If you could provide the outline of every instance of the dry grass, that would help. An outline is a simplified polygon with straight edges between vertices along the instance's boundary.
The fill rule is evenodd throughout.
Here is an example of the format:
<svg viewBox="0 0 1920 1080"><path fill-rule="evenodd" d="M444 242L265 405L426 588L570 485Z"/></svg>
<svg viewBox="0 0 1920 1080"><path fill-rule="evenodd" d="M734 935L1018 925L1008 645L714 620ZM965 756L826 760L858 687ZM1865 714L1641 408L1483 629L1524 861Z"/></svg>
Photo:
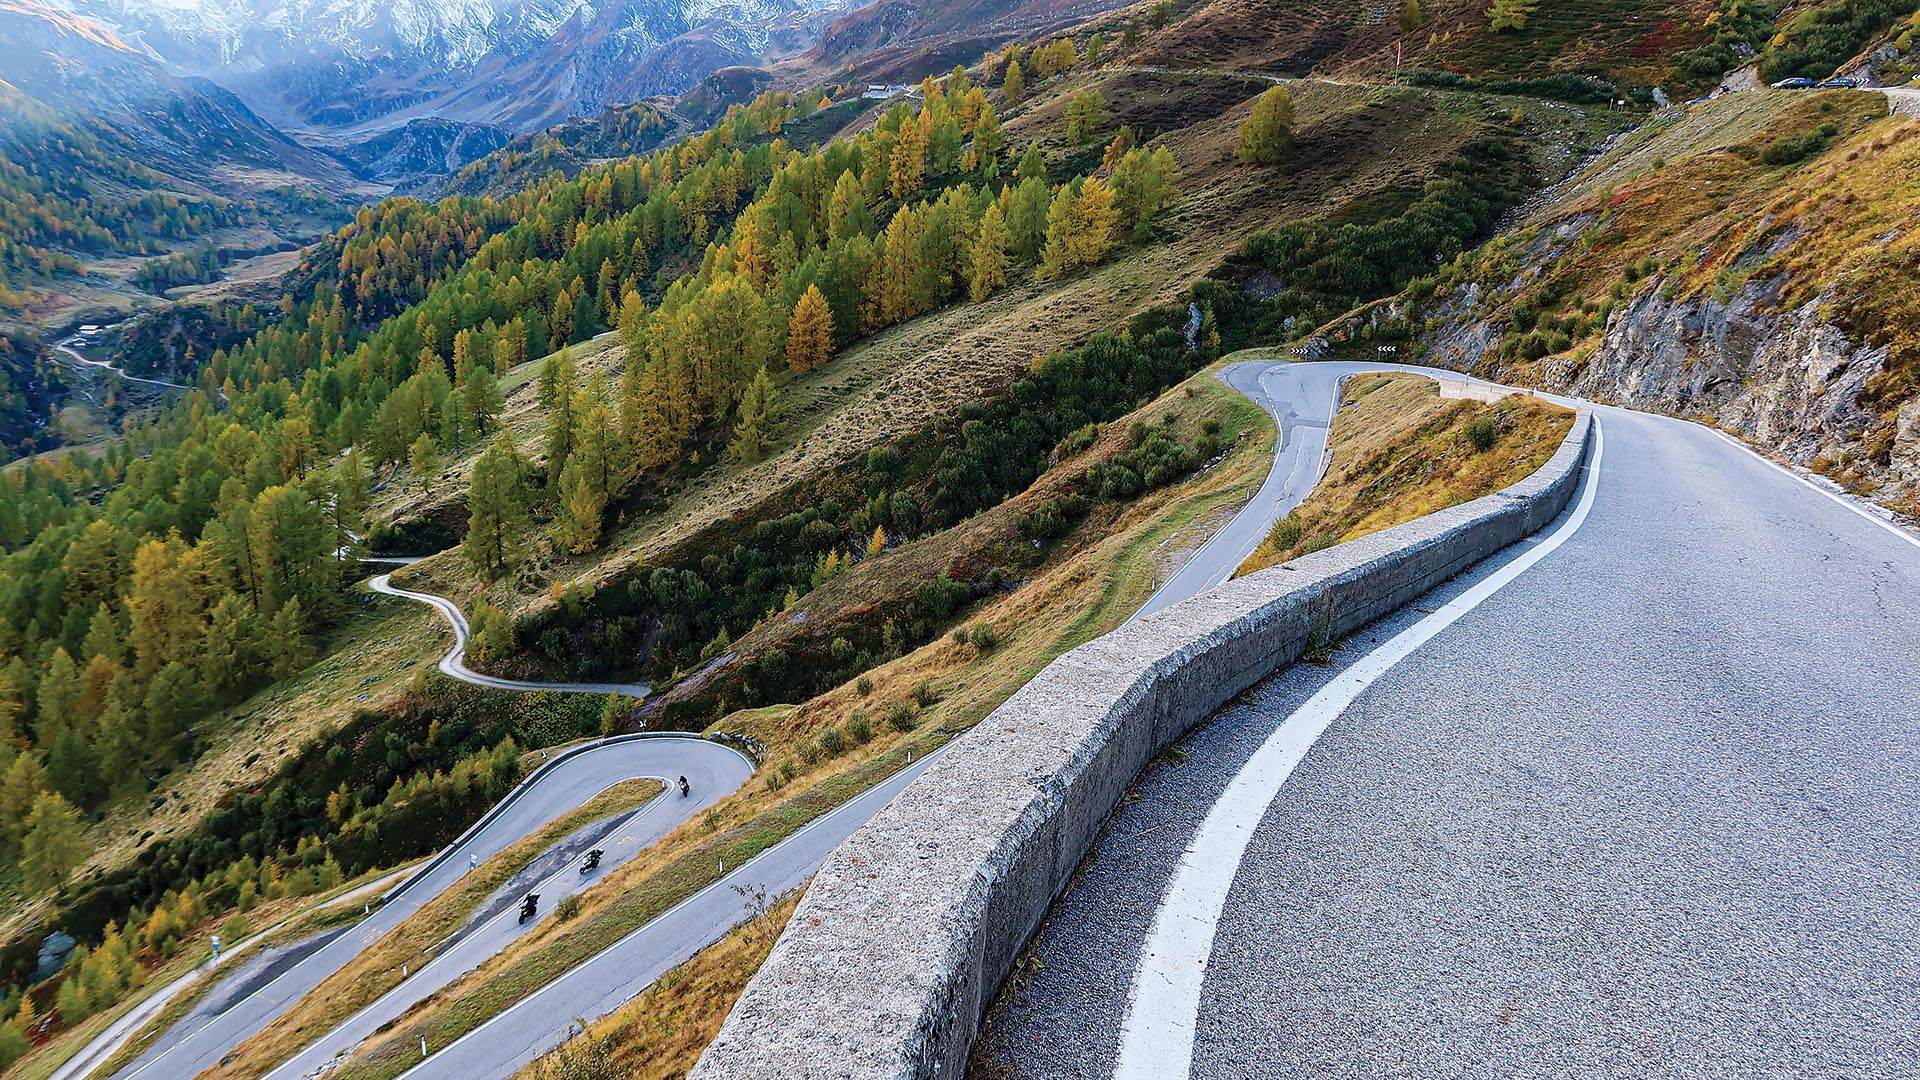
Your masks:
<svg viewBox="0 0 1920 1080"><path fill-rule="evenodd" d="M1527 395L1512 394L1496 403L1440 398L1438 382L1409 373L1358 375L1345 384L1344 405L1330 430L1331 466L1311 496L1274 530L1237 571L1244 575L1338 543L1364 536L1498 491L1526 477L1551 458L1572 425L1573 412ZM1491 421L1498 439L1486 450L1477 450L1468 439L1469 427L1477 421Z"/></svg>
<svg viewBox="0 0 1920 1080"><path fill-rule="evenodd" d="M773 946L798 903L798 892L776 902L764 913L733 929L726 937L669 972L617 1011L591 1024L582 1037L522 1068L515 1080L579 1080L615 1076L631 1080L681 1080L718 1031L728 1011Z"/></svg>

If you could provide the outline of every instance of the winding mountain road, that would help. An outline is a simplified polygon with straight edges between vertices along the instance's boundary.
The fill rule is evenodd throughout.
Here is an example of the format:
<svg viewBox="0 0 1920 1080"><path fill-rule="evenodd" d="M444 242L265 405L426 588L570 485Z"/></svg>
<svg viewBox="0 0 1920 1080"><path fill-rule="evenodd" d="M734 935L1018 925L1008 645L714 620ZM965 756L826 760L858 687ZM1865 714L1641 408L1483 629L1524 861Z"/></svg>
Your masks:
<svg viewBox="0 0 1920 1080"><path fill-rule="evenodd" d="M376 593L408 599L431 606L440 613L454 631L455 643L436 665L441 672L463 682L497 689L519 691L557 691L605 694L610 693L642 698L651 694L650 685L645 683L622 684L614 683L525 681L501 678L474 671L464 663L464 654L470 631L468 622L457 604L447 598L432 594L403 589L390 584L390 572L373 576L367 583L370 590ZM414 559L369 559L363 561L405 564L418 561Z"/></svg>
<svg viewBox="0 0 1920 1080"><path fill-rule="evenodd" d="M735 790L752 775L752 763L741 754L717 742L691 736L657 736L604 742L554 760L533 774L469 834L399 886L376 912L296 958L281 950L258 956L229 976L149 1050L114 1076L185 1080L218 1061L376 940L468 873L468 855L483 861L621 782L636 777L654 777L667 784L683 774L690 779L691 797L665 793L623 821L604 864L609 869ZM490 954L529 927L493 921L460 941L447 965L428 964L399 988L425 996L435 978L450 977L449 966L476 963L477 942ZM576 873L569 864L555 878Z"/></svg>
<svg viewBox="0 0 1920 1080"><path fill-rule="evenodd" d="M1508 392L1508 388L1456 373L1389 363L1353 363L1246 361L1222 368L1217 374L1221 381L1264 409L1277 425L1275 460L1263 482L1247 505L1203 544L1178 570L1169 577L1130 619L1129 623L1198 595L1230 579L1277 523L1310 495L1328 467L1328 436L1344 381L1357 373L1397 369L1424 375L1438 382L1445 397Z"/></svg>
<svg viewBox="0 0 1920 1080"><path fill-rule="evenodd" d="M698 800L658 799L621 826L608 866L625 859L745 781L749 770L737 755L703 739L679 738L608 743L552 765L524 785L521 798L483 823L475 838L450 848L417 879L406 883L380 912L296 960L280 955L256 960L230 977L152 1050L119 1074L120 1080L186 1080L262 1028L378 936L458 879L470 850L485 858L627 776L691 776ZM836 846L917 777L937 751L804 828L459 1040L434 1052L408 1076L459 1076L466 1080L500 1080L576 1031L576 1019L592 1020L611 1011L746 917L741 892L775 894L801 885ZM1256 497L1149 600L1148 611L1196 594L1227 578L1276 521L1309 493L1324 469L1327 427L1338 404L1339 383L1350 374L1398 366L1252 363L1227 367L1220 377L1273 415L1280 427L1274 467ZM320 1072L334 1057L403 1015L412 1005L504 947L520 930L506 910L440 952L398 988L298 1052L271 1074L274 1080L294 1080ZM371 590L434 606L454 629L456 641L438 667L452 678L503 689L645 694L646 686L584 683L549 684L499 679L469 670L461 660L469 629L457 605L443 597L397 588L382 573L368 581ZM569 860L530 888L552 898L577 885ZM1449 381L1449 394L1488 386L1447 373L1430 373ZM374 559L393 565L414 560Z"/></svg>
<svg viewBox="0 0 1920 1080"><path fill-rule="evenodd" d="M63 342L55 345L56 351L66 354L70 359L86 367L107 371L125 380L176 390L189 391L194 387L183 384L153 378L134 376L114 365L106 362L89 359L67 344Z"/></svg>
<svg viewBox="0 0 1920 1080"><path fill-rule="evenodd" d="M1826 1077L1920 1075L1920 603L1920 536L1696 424L1597 406L1600 440L1575 504L1556 524L1354 637L1329 667L1290 667L1181 741L1191 758L1144 772L1034 944L1030 973L1004 993L982 1038L995 1077L1272 1078L1321 1076Z"/></svg>

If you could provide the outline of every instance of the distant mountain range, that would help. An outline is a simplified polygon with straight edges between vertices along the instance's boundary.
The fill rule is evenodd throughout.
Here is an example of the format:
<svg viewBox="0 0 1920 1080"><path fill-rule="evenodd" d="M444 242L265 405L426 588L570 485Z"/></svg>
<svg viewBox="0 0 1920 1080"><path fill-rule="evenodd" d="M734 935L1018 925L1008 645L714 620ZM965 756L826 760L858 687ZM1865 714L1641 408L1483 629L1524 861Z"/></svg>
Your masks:
<svg viewBox="0 0 1920 1080"><path fill-rule="evenodd" d="M425 118L488 126L515 135L650 95L680 93L721 67L780 59L812 47L831 20L853 6L852 0L392 0L50 0L93 21L175 74L207 78L227 89L273 125L317 145L349 145Z"/></svg>

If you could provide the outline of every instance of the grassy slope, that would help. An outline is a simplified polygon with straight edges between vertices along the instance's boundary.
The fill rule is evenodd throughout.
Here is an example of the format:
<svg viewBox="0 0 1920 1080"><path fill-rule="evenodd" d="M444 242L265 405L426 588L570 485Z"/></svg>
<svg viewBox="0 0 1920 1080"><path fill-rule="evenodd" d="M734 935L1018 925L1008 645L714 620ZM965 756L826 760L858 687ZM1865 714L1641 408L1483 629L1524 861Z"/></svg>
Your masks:
<svg viewBox="0 0 1920 1080"><path fill-rule="evenodd" d="M1572 424L1572 412L1529 396L1511 395L1496 404L1440 397L1437 382L1414 374L1372 374L1349 379L1328 441L1334 457L1326 475L1300 509L1281 522L1237 571L1243 575L1325 547L1364 536L1500 490L1526 477L1552 456ZM1476 451L1467 438L1468 426L1481 417L1493 420L1499 439L1486 451Z"/></svg>
<svg viewBox="0 0 1920 1080"><path fill-rule="evenodd" d="M1540 4L1524 30L1495 34L1489 29L1486 0L1423 0L1424 22L1404 33L1396 22L1401 0L1207 0L1190 6L1166 29L1148 36L1127 58L1142 64L1217 67L1299 74L1321 70L1343 79L1385 79L1394 71L1396 42L1404 47L1405 66L1443 69L1488 76L1534 76L1565 72L1596 72L1626 86L1659 82L1668 77L1671 53L1704 40L1703 19L1717 8L1716 0L1553 0Z"/></svg>
<svg viewBox="0 0 1920 1080"><path fill-rule="evenodd" d="M730 517L753 513L797 477L833 467L895 438L951 416L963 402L1004 389L1037 356L1117 325L1136 310L1175 299L1255 231L1310 215L1386 187L1416 183L1472 134L1495 106L1471 96L1310 83L1295 87L1302 144L1294 159L1275 170L1246 169L1236 161L1237 128L1263 84L1235 76L1118 71L1063 75L1029 98L1006 126L1016 146L1037 138L1057 160L1066 149L1059 138L1065 98L1091 84L1101 84L1114 106L1115 122L1169 130L1154 142L1170 146L1182 164L1184 198L1162 219L1159 241L1126 247L1086 275L1042 285L1023 279L979 305L963 305L889 329L844 351L823 368L785 383L788 425L767 460L751 468L717 463L674 490L657 506L611 526L601 550L523 575L518 591L495 597L517 613L549 605L556 583L601 581ZM401 577L463 598L476 588L455 553L413 567ZM457 515L472 457L454 461L426 511L443 520ZM522 447L538 455L539 425L528 391L508 397ZM621 358L612 336L578 349L582 374L617 371ZM404 514L417 495L392 489L375 513Z"/></svg>

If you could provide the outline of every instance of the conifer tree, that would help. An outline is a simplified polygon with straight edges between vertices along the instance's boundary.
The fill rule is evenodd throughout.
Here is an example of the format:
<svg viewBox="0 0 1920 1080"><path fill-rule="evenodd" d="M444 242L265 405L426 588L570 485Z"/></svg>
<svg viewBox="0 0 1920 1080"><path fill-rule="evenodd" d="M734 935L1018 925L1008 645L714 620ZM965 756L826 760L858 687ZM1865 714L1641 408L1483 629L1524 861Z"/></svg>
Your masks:
<svg viewBox="0 0 1920 1080"><path fill-rule="evenodd" d="M438 447L431 435L422 432L413 443L409 452L409 465L423 493L430 489L432 479L438 472L440 464Z"/></svg>
<svg viewBox="0 0 1920 1080"><path fill-rule="evenodd" d="M35 716L35 742L42 747L50 746L61 732L71 727L79 720L82 691L80 672L65 647L56 647L38 683Z"/></svg>
<svg viewBox="0 0 1920 1080"><path fill-rule="evenodd" d="M895 214L888 227L881 263L878 307L883 324L896 323L924 311L929 298L923 295L923 278L919 247L925 230L922 216L911 207L903 206Z"/></svg>
<svg viewBox="0 0 1920 1080"><path fill-rule="evenodd" d="M495 374L489 369L482 367L474 370L469 376L464 396L467 413L467 428L475 439L483 439L492 432L503 405L503 395Z"/></svg>
<svg viewBox="0 0 1920 1080"><path fill-rule="evenodd" d="M1538 6L1538 0L1494 0L1487 12L1490 29L1496 33L1512 30L1524 30L1530 18Z"/></svg>
<svg viewBox="0 0 1920 1080"><path fill-rule="evenodd" d="M584 554L597 546L602 528L606 498L604 490L590 477L590 470L584 468L580 455L569 460L560 477L560 500L555 525L555 541L565 550L574 554Z"/></svg>
<svg viewBox="0 0 1920 1080"><path fill-rule="evenodd" d="M37 798L47 789L49 781L40 755L32 750L17 755L0 781L0 854L10 858L18 857L27 827L28 818Z"/></svg>
<svg viewBox="0 0 1920 1080"><path fill-rule="evenodd" d="M910 122L900 126L889 163L889 190L895 199L905 200L920 190L925 173L927 150L927 141L918 124Z"/></svg>
<svg viewBox="0 0 1920 1080"><path fill-rule="evenodd" d="M1239 158L1250 164L1277 164L1292 144L1292 129L1294 121L1294 109L1291 96L1285 87L1275 86L1268 89L1257 99L1250 116L1240 127Z"/></svg>
<svg viewBox="0 0 1920 1080"><path fill-rule="evenodd" d="M1090 141L1110 119L1103 96L1097 89L1088 89L1075 94L1069 101L1066 111L1066 137L1070 143L1079 144Z"/></svg>
<svg viewBox="0 0 1920 1080"><path fill-rule="evenodd" d="M305 615L299 597L295 595L272 618L272 645L273 653L271 671L275 678L284 678L302 671L312 663L317 651L312 643Z"/></svg>
<svg viewBox="0 0 1920 1080"><path fill-rule="evenodd" d="M49 749L46 766L49 785L73 804L85 808L97 805L107 794L100 757L90 742L77 731L69 729L62 732Z"/></svg>
<svg viewBox="0 0 1920 1080"><path fill-rule="evenodd" d="M973 128L971 149L975 156L975 167L986 177L990 179L1000 175L1001 157L1007 143L996 111L983 100L983 107Z"/></svg>
<svg viewBox="0 0 1920 1080"><path fill-rule="evenodd" d="M791 371L804 372L818 368L831 357L833 349L833 327L831 311L824 296L816 285L810 284L795 305L789 321L786 351L787 364Z"/></svg>
<svg viewBox="0 0 1920 1080"><path fill-rule="evenodd" d="M522 460L504 440L496 440L475 464L468 499L469 521L463 549L469 564L476 571L488 577L497 577L517 565L521 557L523 532L528 522Z"/></svg>
<svg viewBox="0 0 1920 1080"><path fill-rule="evenodd" d="M1008 248L1010 255L1024 263L1032 263L1038 256L1046 237L1050 206L1050 194L1046 183L1042 177L1025 177L1013 188L1006 215L1008 231Z"/></svg>
<svg viewBox="0 0 1920 1080"><path fill-rule="evenodd" d="M551 401L546 405L547 419L545 444L547 481L550 486L556 484L572 450L577 418L576 411L578 407L575 371L570 349L563 348L542 368L542 393L548 392L551 381Z"/></svg>
<svg viewBox="0 0 1920 1080"><path fill-rule="evenodd" d="M740 401L730 451L739 461L750 462L758 461L776 435L777 409L776 395L764 366L748 386Z"/></svg>
<svg viewBox="0 0 1920 1080"><path fill-rule="evenodd" d="M1006 284L1007 230L998 204L989 204L981 218L971 247L968 273L969 295L973 302L978 303L984 300L998 288Z"/></svg>
<svg viewBox="0 0 1920 1080"><path fill-rule="evenodd" d="M1014 60L1008 64L1002 87L1003 99L1009 108L1017 107L1022 101L1024 94L1024 77L1018 61Z"/></svg>
<svg viewBox="0 0 1920 1080"><path fill-rule="evenodd" d="M41 895L64 883L85 856L87 846L82 835L79 816L70 804L58 793L43 793L35 801L27 819L20 863L22 887L29 896Z"/></svg>

